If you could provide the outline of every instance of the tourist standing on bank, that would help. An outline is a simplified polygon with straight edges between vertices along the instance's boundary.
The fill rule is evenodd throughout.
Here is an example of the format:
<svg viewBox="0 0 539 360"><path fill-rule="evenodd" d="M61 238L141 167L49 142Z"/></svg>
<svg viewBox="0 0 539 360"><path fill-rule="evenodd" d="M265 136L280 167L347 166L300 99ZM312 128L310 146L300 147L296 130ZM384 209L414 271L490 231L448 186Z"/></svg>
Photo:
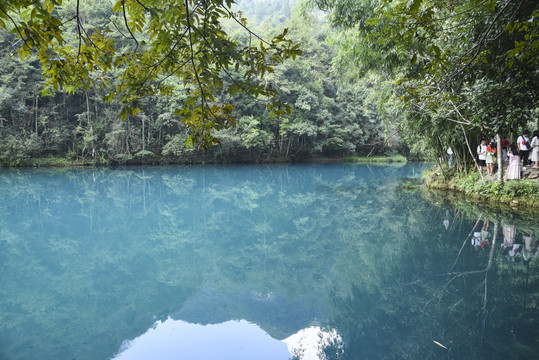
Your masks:
<svg viewBox="0 0 539 360"><path fill-rule="evenodd" d="M491 142L487 147L486 166L487 164L487 175L492 176L494 171L493 170L493 165L495 161L495 156L497 151L496 148L496 144L495 142Z"/></svg>
<svg viewBox="0 0 539 360"><path fill-rule="evenodd" d="M533 133L532 140L530 144L532 148L532 162L534 163L533 167L535 168L539 167L539 130L535 130Z"/></svg>
<svg viewBox="0 0 539 360"><path fill-rule="evenodd" d="M502 142L501 141L502 151L502 161L504 162L508 161L508 157L507 154L509 147L510 143L508 139L504 135Z"/></svg>
<svg viewBox="0 0 539 360"><path fill-rule="evenodd" d="M518 137L517 141L517 145L520 152L520 157L522 158L523 166L525 167L529 165L529 152L531 147L530 145L530 141L529 137L530 133L528 130L524 130L522 135Z"/></svg>
<svg viewBox="0 0 539 360"><path fill-rule="evenodd" d="M487 148L487 139L483 138L480 145L479 144L477 148L478 160L478 164L480 173L482 173L483 169L483 168L486 164Z"/></svg>
<svg viewBox="0 0 539 360"><path fill-rule="evenodd" d="M510 147L508 154L509 158L509 164L506 171L506 180L516 179L520 179L520 158L519 153L517 148L513 143Z"/></svg>

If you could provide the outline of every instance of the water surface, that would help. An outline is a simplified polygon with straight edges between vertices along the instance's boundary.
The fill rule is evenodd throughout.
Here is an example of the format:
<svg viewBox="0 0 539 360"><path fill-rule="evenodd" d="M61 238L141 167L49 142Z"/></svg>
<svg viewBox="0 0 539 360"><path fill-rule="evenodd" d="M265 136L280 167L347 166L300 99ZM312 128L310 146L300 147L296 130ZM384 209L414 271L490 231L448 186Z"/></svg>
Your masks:
<svg viewBox="0 0 539 360"><path fill-rule="evenodd" d="M385 166L336 164L328 165L156 167L117 169L35 170L0 170L0 359L369 359L420 358L489 359L532 358L537 351L539 295L536 226L532 216L509 210L482 209L480 204L460 204L426 193L416 184L425 165Z"/></svg>

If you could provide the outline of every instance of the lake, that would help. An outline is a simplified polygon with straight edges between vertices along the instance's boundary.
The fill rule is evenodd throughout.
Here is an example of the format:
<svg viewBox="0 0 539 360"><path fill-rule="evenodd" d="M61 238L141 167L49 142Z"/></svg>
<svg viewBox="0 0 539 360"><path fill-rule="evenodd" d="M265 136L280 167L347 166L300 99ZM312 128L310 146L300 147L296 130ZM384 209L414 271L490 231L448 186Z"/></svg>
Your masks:
<svg viewBox="0 0 539 360"><path fill-rule="evenodd" d="M271 359L512 359L535 358L539 348L539 260L537 248L537 213L508 209L429 192L420 187L420 175L429 164L386 165L311 164L307 165L239 166L197 166L59 169L0 169L0 359Z"/></svg>

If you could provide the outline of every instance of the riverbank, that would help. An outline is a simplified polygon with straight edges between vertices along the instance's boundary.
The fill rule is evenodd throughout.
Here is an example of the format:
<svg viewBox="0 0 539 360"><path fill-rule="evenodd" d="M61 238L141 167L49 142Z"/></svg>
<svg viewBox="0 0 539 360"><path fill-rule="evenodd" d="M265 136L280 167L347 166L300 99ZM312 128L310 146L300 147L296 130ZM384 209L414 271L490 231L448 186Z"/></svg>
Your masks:
<svg viewBox="0 0 539 360"><path fill-rule="evenodd" d="M427 188L432 189L448 191L462 194L468 197L484 202L503 203L515 207L530 207L539 208L539 169L526 168L522 174L523 178L519 180L497 181L497 174L490 176L481 176L477 170L467 174L458 174L455 168L441 168L437 165L431 170L425 172L423 176L424 182Z"/></svg>
<svg viewBox="0 0 539 360"><path fill-rule="evenodd" d="M408 162L405 156L399 155L395 155L393 156L368 156L370 157L362 156L355 156L333 157L316 157L303 162L310 163L359 163L363 164L374 163L400 163L404 164Z"/></svg>
<svg viewBox="0 0 539 360"><path fill-rule="evenodd" d="M74 167L97 166L104 166L157 165L193 165L216 164L269 164L292 163L406 163L407 159L403 155L387 156L373 156L369 157L354 155L355 156L333 157L328 156L320 157L315 157L298 161L294 161L291 159L279 159L273 158L266 161L249 161L239 160L235 162L221 160L212 158L187 159L183 161L172 160L164 158L149 157L145 159L129 159L123 162L111 161L103 158L95 159L74 159L54 157L40 158L27 158L11 164L0 164L0 167Z"/></svg>

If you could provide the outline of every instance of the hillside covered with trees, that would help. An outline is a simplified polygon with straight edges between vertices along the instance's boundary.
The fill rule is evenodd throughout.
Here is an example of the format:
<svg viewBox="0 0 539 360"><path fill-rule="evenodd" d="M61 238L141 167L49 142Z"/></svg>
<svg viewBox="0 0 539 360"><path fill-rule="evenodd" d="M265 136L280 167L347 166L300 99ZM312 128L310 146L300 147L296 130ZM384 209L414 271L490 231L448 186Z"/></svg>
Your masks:
<svg viewBox="0 0 539 360"><path fill-rule="evenodd" d="M167 78L167 85L174 90L167 96L158 93L141 98L138 104L139 112L127 115L124 120L120 115L124 106L119 98L106 99L109 87L80 88L69 91L56 91L43 96L42 90L48 86L41 74L42 70L36 54L31 54L24 61L13 54L18 35L1 31L2 63L0 70L2 81L0 108L0 161L10 165L24 164L30 158L49 157L100 163L160 162L235 161L285 161L304 160L316 156L339 156L358 153L369 154L373 146L384 141L384 129L377 107L379 100L369 78L354 84L341 83L331 72L335 49L327 40L332 31L324 20L309 14L302 16L290 9L295 5L284 2L268 2L267 12L261 14L256 12L264 4L240 3L237 8L256 20L246 22L250 30L263 38L270 38L289 27L288 36L301 45L302 55L279 64L264 79L264 86L270 86L277 90L280 102L289 105L289 111L277 119L267 108L267 98L243 94L232 95L220 90L215 96L222 98L234 105L231 115L236 125L211 133L220 144L207 149L186 146L191 130L176 111L188 100L190 90L181 79ZM121 20L112 11L113 3L107 0L99 2L82 2L79 11L86 31L100 27L114 28L121 26ZM251 41L249 32L232 19L224 19L223 26L235 41L245 46ZM62 23L68 23L75 10L75 2L68 1L56 10ZM240 71L228 69L222 81L231 83L240 78ZM102 72L94 77L110 77L108 86L115 86L120 80L114 72ZM130 46L128 37L117 40ZM384 154L388 149L381 147L375 152ZM396 143L391 151L398 151L400 144Z"/></svg>
<svg viewBox="0 0 539 360"><path fill-rule="evenodd" d="M220 2L130 1L53 1L6 2L0 10L0 164L19 165L38 163L93 163L97 164L303 161L315 158L354 155L402 155L415 158L434 158L451 145L460 164L472 164L474 146L481 136L505 135L515 139L523 127L538 128L538 45L539 5L534 1L467 0L455 5L440 1L329 0L300 3L293 0Z"/></svg>
<svg viewBox="0 0 539 360"><path fill-rule="evenodd" d="M524 129L533 130L539 128L539 45L539 4L533 0L469 0L457 2L432 0L389 1L379 0L358 1L352 0L316 0L315 5L329 11L331 24L338 29L336 67L349 78L361 78L370 73L381 74L390 80L392 92L405 104L406 110L399 120L405 142L416 151L447 157L445 150L451 145L458 163L466 170L476 156L475 149L481 138L505 137L514 143Z"/></svg>

